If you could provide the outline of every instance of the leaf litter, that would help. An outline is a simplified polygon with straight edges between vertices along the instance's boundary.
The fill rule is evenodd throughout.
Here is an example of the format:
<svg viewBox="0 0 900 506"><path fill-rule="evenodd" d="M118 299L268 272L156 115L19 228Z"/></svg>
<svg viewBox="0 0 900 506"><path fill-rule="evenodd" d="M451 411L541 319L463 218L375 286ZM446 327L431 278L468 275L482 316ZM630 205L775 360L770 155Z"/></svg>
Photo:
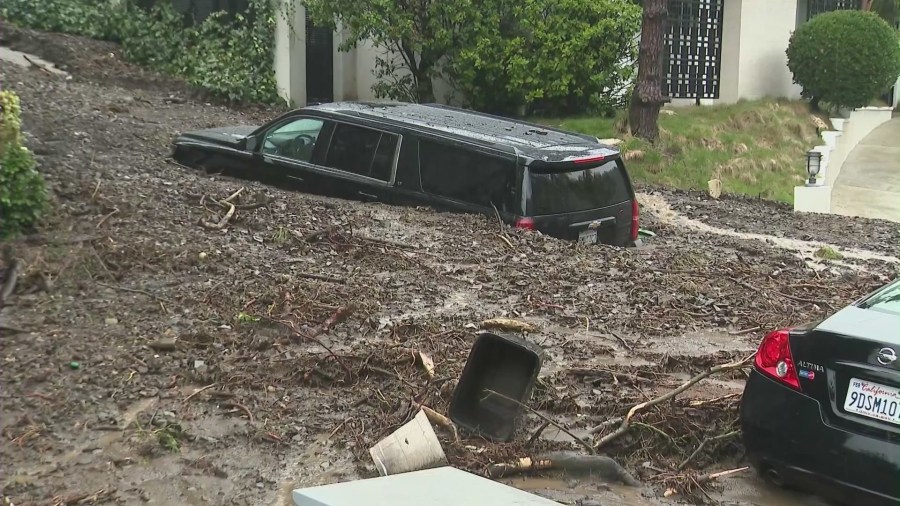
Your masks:
<svg viewBox="0 0 900 506"><path fill-rule="evenodd" d="M496 218L342 201L191 171L167 162L168 142L180 130L265 121L278 111L208 104L181 85L163 78L122 80L122 72L142 73L115 58L93 59L84 56L110 47L84 39L11 29L10 40L54 63L62 53L71 59L72 81L0 61L4 82L21 96L28 139L54 196L54 212L40 233L9 244L24 266L13 295L2 310L4 370L1 456L18 470L4 477L4 494L19 502L46 502L57 496L165 500L188 504L230 501L235 504L273 503L295 486L374 474L367 449L427 407L434 422L444 415L478 327L518 332L543 347L548 357L529 406L591 444L616 430L629 408L670 391L710 367L745 358L765 330L815 320L884 283L897 272L893 262L845 257L841 264L771 246L763 241L690 228L645 212L641 226L656 232L644 249L589 247L509 228L498 236ZM741 464L737 419L743 368L708 379L669 402L652 405L635 416L628 431L602 449L644 482L703 500L708 481L698 484L700 474ZM513 442L493 444L441 422L436 428L451 464L481 474L493 465L551 451L581 449L569 436L555 437L540 416L527 412ZM896 255L897 228L885 226L884 244L856 246ZM689 205L696 195L664 194L674 207ZM834 230L853 221L839 217L820 217ZM156 399L155 408L124 415L146 399Z"/></svg>

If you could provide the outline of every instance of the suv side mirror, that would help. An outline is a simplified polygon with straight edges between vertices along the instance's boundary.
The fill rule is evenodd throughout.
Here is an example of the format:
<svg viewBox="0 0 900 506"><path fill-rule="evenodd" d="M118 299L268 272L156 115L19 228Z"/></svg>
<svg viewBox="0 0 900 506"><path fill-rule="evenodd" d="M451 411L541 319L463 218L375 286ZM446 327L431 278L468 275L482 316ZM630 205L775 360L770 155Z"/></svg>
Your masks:
<svg viewBox="0 0 900 506"><path fill-rule="evenodd" d="M255 151L258 144L257 136L252 136L246 138L244 142L245 146L245 150L251 152Z"/></svg>

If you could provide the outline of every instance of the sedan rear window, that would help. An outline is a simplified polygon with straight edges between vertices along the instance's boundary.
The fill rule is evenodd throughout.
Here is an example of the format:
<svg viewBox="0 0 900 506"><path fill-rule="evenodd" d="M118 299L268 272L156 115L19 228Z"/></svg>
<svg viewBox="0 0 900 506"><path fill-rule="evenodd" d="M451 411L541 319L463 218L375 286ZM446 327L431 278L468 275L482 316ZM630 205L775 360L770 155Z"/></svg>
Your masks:
<svg viewBox="0 0 900 506"><path fill-rule="evenodd" d="M885 287L861 303L860 307L867 309L881 310L891 313L900 315L900 280L897 280Z"/></svg>
<svg viewBox="0 0 900 506"><path fill-rule="evenodd" d="M619 160L611 160L601 165L572 171L548 173L531 172L531 192L532 214L536 216L584 211L606 207L627 201L632 198L629 184Z"/></svg>

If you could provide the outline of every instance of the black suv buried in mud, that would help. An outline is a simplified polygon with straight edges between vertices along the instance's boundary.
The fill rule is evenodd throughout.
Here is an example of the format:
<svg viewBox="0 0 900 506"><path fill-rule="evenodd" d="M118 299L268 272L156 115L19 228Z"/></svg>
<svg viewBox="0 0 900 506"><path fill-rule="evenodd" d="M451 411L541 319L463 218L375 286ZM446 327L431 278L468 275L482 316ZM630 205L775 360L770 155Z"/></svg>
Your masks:
<svg viewBox="0 0 900 506"><path fill-rule="evenodd" d="M635 245L638 235L638 204L624 164L617 149L600 143L597 138L445 106L398 103L341 103L312 106L291 111L260 127L230 127L188 132L175 138L172 158L184 166L257 180L312 193L399 205L423 205L454 212L498 214L504 222L564 239L621 246Z"/></svg>

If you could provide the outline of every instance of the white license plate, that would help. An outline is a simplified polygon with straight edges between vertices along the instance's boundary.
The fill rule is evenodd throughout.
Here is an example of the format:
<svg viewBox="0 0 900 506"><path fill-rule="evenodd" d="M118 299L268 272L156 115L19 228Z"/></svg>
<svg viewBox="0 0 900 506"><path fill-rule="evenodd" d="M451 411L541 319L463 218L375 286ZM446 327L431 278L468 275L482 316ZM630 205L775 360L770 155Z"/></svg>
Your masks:
<svg viewBox="0 0 900 506"><path fill-rule="evenodd" d="M580 232L578 241L583 244L596 244L598 235L596 230L587 230Z"/></svg>
<svg viewBox="0 0 900 506"><path fill-rule="evenodd" d="M852 378L849 383L844 406L845 411L856 414L900 425L900 389L882 385L868 381Z"/></svg>

